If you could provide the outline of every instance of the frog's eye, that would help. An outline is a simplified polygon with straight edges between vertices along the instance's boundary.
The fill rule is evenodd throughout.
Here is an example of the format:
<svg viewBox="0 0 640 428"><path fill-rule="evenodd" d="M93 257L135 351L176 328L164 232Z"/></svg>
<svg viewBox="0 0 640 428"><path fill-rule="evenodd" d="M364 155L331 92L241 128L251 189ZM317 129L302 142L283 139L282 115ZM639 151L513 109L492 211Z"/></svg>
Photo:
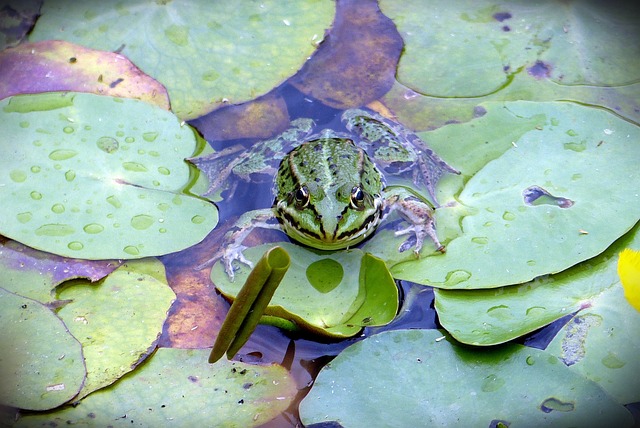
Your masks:
<svg viewBox="0 0 640 428"><path fill-rule="evenodd" d="M295 204L298 209L303 209L308 205L310 198L309 189L305 186L301 186L296 189L294 196L295 198Z"/></svg>
<svg viewBox="0 0 640 428"><path fill-rule="evenodd" d="M356 210L360 210L364 209L364 204L365 194L362 189L358 186L354 186L351 191L350 202L351 207Z"/></svg>

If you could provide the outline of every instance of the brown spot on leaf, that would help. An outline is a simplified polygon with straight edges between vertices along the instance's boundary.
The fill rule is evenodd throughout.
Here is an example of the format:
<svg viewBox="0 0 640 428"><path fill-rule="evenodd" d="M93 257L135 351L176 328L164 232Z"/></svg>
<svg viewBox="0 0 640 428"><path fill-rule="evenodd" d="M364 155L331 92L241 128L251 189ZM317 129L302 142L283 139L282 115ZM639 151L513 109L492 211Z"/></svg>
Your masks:
<svg viewBox="0 0 640 428"><path fill-rule="evenodd" d="M547 78L550 77L552 68L550 64L544 62L539 60L537 60L534 65L527 68L527 72L532 76L537 79Z"/></svg>

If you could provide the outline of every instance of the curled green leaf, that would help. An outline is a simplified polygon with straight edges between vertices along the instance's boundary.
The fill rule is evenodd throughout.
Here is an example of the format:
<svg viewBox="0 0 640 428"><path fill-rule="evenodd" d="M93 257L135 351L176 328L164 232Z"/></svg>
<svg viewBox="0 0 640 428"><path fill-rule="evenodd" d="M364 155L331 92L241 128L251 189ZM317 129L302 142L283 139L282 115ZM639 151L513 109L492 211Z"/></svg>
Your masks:
<svg viewBox="0 0 640 428"><path fill-rule="evenodd" d="M213 363L219 360L226 351L228 358L232 358L245 343L258 324L260 319L282 279L289 268L291 260L286 250L278 245L266 251L248 276L242 288L235 299L222 325L209 357L209 363Z"/></svg>

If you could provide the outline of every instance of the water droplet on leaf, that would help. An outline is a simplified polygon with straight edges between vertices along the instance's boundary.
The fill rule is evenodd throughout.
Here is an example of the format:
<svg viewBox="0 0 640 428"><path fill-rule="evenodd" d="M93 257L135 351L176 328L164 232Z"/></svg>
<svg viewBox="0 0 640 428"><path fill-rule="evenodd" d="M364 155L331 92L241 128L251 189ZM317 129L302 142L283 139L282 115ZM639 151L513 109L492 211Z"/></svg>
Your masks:
<svg viewBox="0 0 640 428"><path fill-rule="evenodd" d="M104 136L106 137L102 137L97 140L97 147L101 150L107 153L112 153L118 150L119 146L119 144L117 140L111 137Z"/></svg>

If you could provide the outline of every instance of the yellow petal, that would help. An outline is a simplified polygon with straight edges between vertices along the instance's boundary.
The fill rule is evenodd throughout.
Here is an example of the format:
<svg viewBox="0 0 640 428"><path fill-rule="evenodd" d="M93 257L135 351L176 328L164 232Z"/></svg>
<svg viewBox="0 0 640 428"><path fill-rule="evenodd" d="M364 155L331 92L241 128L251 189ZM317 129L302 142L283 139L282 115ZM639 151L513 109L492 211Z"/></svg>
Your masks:
<svg viewBox="0 0 640 428"><path fill-rule="evenodd" d="M624 290L624 294L629 303L637 310L640 311L640 251L635 251L626 247L619 255L618 266L618 273Z"/></svg>

